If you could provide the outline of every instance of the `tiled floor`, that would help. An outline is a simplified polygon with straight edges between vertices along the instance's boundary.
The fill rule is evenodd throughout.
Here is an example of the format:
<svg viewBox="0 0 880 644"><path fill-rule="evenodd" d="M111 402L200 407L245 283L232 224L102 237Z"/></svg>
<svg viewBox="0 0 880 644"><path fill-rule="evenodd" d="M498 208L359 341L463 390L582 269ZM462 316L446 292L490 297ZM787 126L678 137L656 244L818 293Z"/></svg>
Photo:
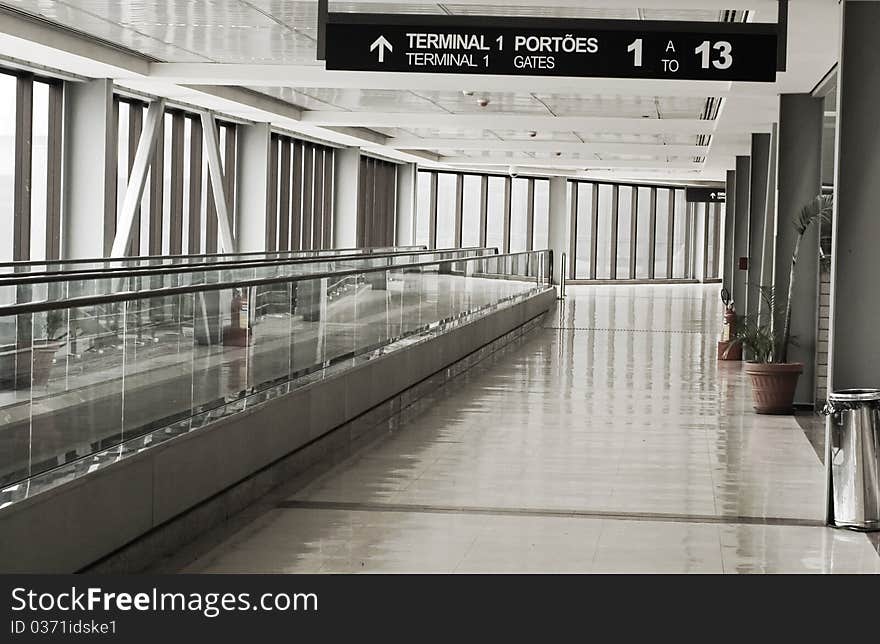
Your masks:
<svg viewBox="0 0 880 644"><path fill-rule="evenodd" d="M866 535L823 528L824 471L804 432L792 417L759 417L751 411L748 386L737 364L715 362L715 344L721 325L716 286L671 286L570 287L566 302L527 343L493 363L470 371L435 396L435 403L386 438L315 481L193 561L186 570L212 572L880 572L880 557Z"/></svg>

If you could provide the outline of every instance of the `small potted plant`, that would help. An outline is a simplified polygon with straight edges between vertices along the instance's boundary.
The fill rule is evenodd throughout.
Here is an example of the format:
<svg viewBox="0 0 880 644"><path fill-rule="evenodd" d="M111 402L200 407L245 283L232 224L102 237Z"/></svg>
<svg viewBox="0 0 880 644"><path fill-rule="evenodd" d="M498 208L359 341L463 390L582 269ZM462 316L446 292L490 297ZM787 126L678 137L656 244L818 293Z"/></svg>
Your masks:
<svg viewBox="0 0 880 644"><path fill-rule="evenodd" d="M831 195L819 195L803 207L794 222L797 234L790 264L788 290L785 299L780 302L774 287L761 286L760 291L767 313L761 316L747 316L740 318L737 328L735 341L727 351L739 343L747 349L751 357L743 368L751 379L755 411L761 414L780 414L791 413L798 380L804 364L788 362L788 350L792 340L791 335L792 299L801 244L805 233L812 224L830 219L833 204Z"/></svg>

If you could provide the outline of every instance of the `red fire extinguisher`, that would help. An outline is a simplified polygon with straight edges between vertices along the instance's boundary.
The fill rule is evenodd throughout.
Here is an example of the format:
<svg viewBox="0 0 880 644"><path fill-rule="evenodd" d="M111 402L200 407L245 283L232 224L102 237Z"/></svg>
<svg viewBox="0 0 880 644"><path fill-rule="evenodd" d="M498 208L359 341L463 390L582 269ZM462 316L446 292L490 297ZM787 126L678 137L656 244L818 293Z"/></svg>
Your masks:
<svg viewBox="0 0 880 644"><path fill-rule="evenodd" d="M234 289L230 310L230 324L224 331L224 344L235 346L247 346L252 340L252 336L249 315L249 305L247 292L241 289Z"/></svg>

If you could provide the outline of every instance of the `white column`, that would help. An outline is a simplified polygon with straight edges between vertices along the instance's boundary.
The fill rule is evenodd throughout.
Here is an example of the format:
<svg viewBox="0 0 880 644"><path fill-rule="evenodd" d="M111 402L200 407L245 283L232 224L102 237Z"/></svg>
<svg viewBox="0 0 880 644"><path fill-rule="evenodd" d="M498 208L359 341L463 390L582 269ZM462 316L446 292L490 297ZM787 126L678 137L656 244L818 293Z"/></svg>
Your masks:
<svg viewBox="0 0 880 644"><path fill-rule="evenodd" d="M259 123L251 125L238 125L238 182L237 186L239 201L236 237L239 252L260 251L266 250L267 204L269 177L270 129L268 123Z"/></svg>
<svg viewBox="0 0 880 644"><path fill-rule="evenodd" d="M397 171L397 209L396 244L400 246L409 246L415 244L415 222L417 203L417 167L415 163L399 165Z"/></svg>
<svg viewBox="0 0 880 644"><path fill-rule="evenodd" d="M561 283L562 259L563 252L567 255L567 263L571 261L568 251L570 235L570 225L571 219L569 201L569 186L566 177L554 177L550 179L549 196L549 247L553 250L554 263L552 281L555 285Z"/></svg>
<svg viewBox="0 0 880 644"><path fill-rule="evenodd" d="M117 154L112 94L113 85L110 79L98 79L92 81L67 83L65 89L65 113L64 140L65 154L63 191L64 209L62 258L102 257L109 254L115 233L116 189L115 158Z"/></svg>
<svg viewBox="0 0 880 644"><path fill-rule="evenodd" d="M357 225L360 158L360 149L356 147L338 149L335 153L334 195L334 248L353 248L357 246Z"/></svg>

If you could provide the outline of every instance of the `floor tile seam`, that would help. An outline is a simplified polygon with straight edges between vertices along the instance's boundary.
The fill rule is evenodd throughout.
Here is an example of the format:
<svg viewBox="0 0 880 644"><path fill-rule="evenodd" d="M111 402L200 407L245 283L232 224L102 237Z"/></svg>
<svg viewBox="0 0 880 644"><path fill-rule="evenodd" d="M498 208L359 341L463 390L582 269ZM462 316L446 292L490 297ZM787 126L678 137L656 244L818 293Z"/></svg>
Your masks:
<svg viewBox="0 0 880 644"><path fill-rule="evenodd" d="M411 513L416 514L449 514L546 518L577 518L607 520L683 523L698 523L718 525L756 525L790 527L827 527L822 521L789 517L766 517L742 515L696 515L686 514L633 512L609 510L551 509L419 504L331 501L287 500L276 505L276 509Z"/></svg>

